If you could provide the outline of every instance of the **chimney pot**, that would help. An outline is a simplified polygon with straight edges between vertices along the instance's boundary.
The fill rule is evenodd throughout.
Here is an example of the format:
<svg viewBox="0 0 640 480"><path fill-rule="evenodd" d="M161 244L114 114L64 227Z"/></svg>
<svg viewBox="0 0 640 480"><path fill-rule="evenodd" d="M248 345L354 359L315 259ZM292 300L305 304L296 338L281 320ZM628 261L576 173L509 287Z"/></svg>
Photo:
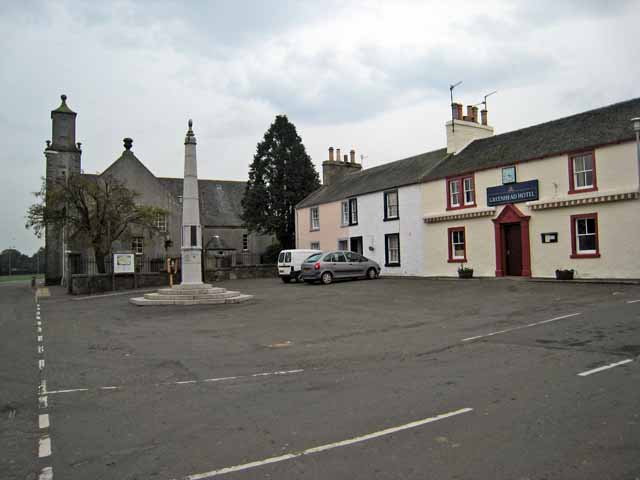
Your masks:
<svg viewBox="0 0 640 480"><path fill-rule="evenodd" d="M472 120L474 123L478 123L478 108L477 106L473 106L472 109Z"/></svg>
<svg viewBox="0 0 640 480"><path fill-rule="evenodd" d="M472 121L473 115L473 107L472 105L468 105L467 108L467 114L466 116L468 117L469 121Z"/></svg>
<svg viewBox="0 0 640 480"><path fill-rule="evenodd" d="M341 159L341 150L342 149L338 148L336 150L336 161L338 161L338 163Z"/></svg>
<svg viewBox="0 0 640 480"><path fill-rule="evenodd" d="M329 161L334 161L334 149L333 147L329 147Z"/></svg>
<svg viewBox="0 0 640 480"><path fill-rule="evenodd" d="M343 157L344 163L348 163L348 155L346 154L345 153Z"/></svg>
<svg viewBox="0 0 640 480"><path fill-rule="evenodd" d="M488 112L486 109L482 109L484 110L481 110L481 121L482 125L488 125Z"/></svg>
<svg viewBox="0 0 640 480"><path fill-rule="evenodd" d="M350 154L350 161L351 163L355 163L355 153L356 153L354 149L351 149Z"/></svg>

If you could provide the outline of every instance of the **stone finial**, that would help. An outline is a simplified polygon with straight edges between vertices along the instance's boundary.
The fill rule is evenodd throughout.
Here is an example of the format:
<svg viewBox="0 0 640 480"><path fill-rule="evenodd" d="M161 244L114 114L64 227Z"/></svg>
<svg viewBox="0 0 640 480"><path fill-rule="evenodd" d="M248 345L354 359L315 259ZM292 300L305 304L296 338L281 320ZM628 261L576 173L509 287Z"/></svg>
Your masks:
<svg viewBox="0 0 640 480"><path fill-rule="evenodd" d="M189 118L188 123L188 131L186 135L185 144L190 143L195 144L196 142L195 135L192 128L193 126L193 120Z"/></svg>
<svg viewBox="0 0 640 480"><path fill-rule="evenodd" d="M67 95L66 94L62 94L61 97L62 102L65 103L67 98Z"/></svg>
<svg viewBox="0 0 640 480"><path fill-rule="evenodd" d="M82 144L81 142L77 142L77 148L80 152Z"/></svg>
<svg viewBox="0 0 640 480"><path fill-rule="evenodd" d="M51 146L51 142L50 140L46 140L46 147L48 150Z"/></svg>
<svg viewBox="0 0 640 480"><path fill-rule="evenodd" d="M126 151L130 151L132 147L133 141L131 138L127 137L123 139L124 146Z"/></svg>

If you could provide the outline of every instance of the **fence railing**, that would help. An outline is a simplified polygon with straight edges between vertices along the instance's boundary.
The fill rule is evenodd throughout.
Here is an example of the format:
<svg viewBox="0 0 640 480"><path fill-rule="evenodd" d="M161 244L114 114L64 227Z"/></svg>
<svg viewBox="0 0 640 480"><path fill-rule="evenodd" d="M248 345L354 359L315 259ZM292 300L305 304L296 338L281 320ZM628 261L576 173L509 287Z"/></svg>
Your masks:
<svg viewBox="0 0 640 480"><path fill-rule="evenodd" d="M241 266L254 266L267 264L263 260L263 256L250 252L244 252L229 251L221 254L210 251L203 251L203 266L205 271L210 271L231 268ZM113 272L113 257L105 257L104 261L104 265L99 265L95 258L78 255L71 255L68 257L69 267L69 273L74 274L97 275L101 273L110 274ZM143 255L135 255L135 273L154 273L166 271L166 257L150 258ZM181 266L181 259L176 257L176 270L179 271Z"/></svg>
<svg viewBox="0 0 640 480"><path fill-rule="evenodd" d="M74 274L99 275L100 273L109 274L113 273L113 257L105 257L103 266L99 264L94 257L86 257L78 255L72 255L68 257L69 265L69 273ZM160 258L150 258L140 255L134 257L135 273L156 273L166 271L166 259L162 257ZM178 262L177 269L180 270L180 259L177 259Z"/></svg>

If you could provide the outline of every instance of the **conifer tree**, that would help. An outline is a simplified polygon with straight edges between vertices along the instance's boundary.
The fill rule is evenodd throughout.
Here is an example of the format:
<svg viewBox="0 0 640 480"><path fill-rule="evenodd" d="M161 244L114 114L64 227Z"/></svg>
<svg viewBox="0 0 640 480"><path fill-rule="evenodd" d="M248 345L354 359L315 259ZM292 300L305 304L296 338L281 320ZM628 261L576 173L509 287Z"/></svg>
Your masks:
<svg viewBox="0 0 640 480"><path fill-rule="evenodd" d="M295 248L295 205L320 186L319 176L295 128L285 115L278 115L265 134L262 142L258 143L253 162L250 167L249 178L242 203L243 209L243 219L249 230L264 234L274 234L282 248Z"/></svg>

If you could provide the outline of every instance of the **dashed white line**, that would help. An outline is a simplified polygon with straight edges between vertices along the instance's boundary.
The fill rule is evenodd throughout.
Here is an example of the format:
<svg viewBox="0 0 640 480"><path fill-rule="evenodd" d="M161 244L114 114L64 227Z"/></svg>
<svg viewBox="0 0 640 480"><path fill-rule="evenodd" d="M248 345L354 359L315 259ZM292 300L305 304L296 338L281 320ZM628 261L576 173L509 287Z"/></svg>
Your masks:
<svg viewBox="0 0 640 480"><path fill-rule="evenodd" d="M53 471L52 467L46 467L41 470L41 471L39 475L39 479L37 480L53 480Z"/></svg>
<svg viewBox="0 0 640 480"><path fill-rule="evenodd" d="M467 338L460 340L463 342L465 342L488 337L501 334L523 329L532 327L556 321L580 315L580 313L573 313L538 322L531 323L526 325L519 326L490 333Z"/></svg>
<svg viewBox="0 0 640 480"><path fill-rule="evenodd" d="M46 380L42 379L38 389L38 394L41 395L46 395L47 391L46 382Z"/></svg>
<svg viewBox="0 0 640 480"><path fill-rule="evenodd" d="M201 480L229 473L246 470L274 463L285 461L303 456L322 452L370 440L405 430L410 429L472 411L472 408L464 408L462 409L416 421L364 435L332 443L322 445L297 452L264 459L244 464L232 466L197 474L190 475L183 478L183 480Z"/></svg>
<svg viewBox="0 0 640 480"><path fill-rule="evenodd" d="M43 337L41 336L37 336L37 341L40 343L42 343L43 339Z"/></svg>
<svg viewBox="0 0 640 480"><path fill-rule="evenodd" d="M41 438L40 437L39 444L38 454L40 458L42 458L47 457L51 455L51 442L50 437L46 436Z"/></svg>
<svg viewBox="0 0 640 480"><path fill-rule="evenodd" d="M37 333L42 333L42 328L43 327L39 326L37 328Z"/></svg>
<svg viewBox="0 0 640 480"><path fill-rule="evenodd" d="M43 370L45 367L45 361L44 359L40 359L39 358L38 363L39 370Z"/></svg>
<svg viewBox="0 0 640 480"><path fill-rule="evenodd" d="M636 299L638 300L632 300L626 302L629 304L639 303L640 301L640 299Z"/></svg>
<svg viewBox="0 0 640 480"><path fill-rule="evenodd" d="M48 399L47 395L43 395L39 396L39 408L42 409L47 409L48 407Z"/></svg>
<svg viewBox="0 0 640 480"><path fill-rule="evenodd" d="M274 376L280 376L294 374L304 372L303 368L294 370L267 372L241 376L235 376L211 378L200 380L187 380L171 382L158 383L154 386L186 385L204 383L211 383L227 381L245 378L252 378ZM85 388L74 388L72 389L66 389L47 391L44 392L48 395L81 392L87 392L93 389ZM126 386L106 386L102 387L94 387L93 390L115 390L127 388Z"/></svg>
<svg viewBox="0 0 640 480"><path fill-rule="evenodd" d="M38 345L37 350L38 354L43 354L44 352L44 347L42 345Z"/></svg>
<svg viewBox="0 0 640 480"><path fill-rule="evenodd" d="M41 429L45 429L49 428L50 424L49 419L49 415L47 414L40 414L39 417L39 428Z"/></svg>
<svg viewBox="0 0 640 480"><path fill-rule="evenodd" d="M633 361L633 359L627 359L622 361L614 363L600 367L577 374L578 376L582 376L582 377L586 376L606 370L629 363Z"/></svg>

